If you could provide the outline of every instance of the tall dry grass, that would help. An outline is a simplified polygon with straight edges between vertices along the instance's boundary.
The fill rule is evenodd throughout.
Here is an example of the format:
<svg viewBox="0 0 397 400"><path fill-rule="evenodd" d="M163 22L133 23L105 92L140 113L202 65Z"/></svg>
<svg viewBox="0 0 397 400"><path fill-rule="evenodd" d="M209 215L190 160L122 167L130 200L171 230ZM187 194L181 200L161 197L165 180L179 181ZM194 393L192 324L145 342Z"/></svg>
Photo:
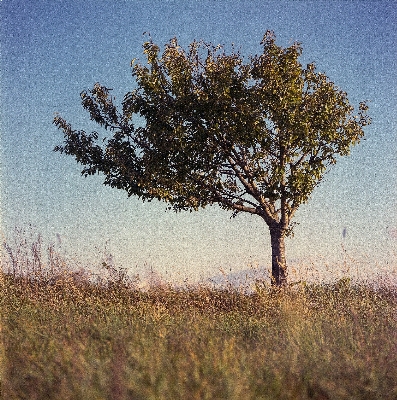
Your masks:
<svg viewBox="0 0 397 400"><path fill-rule="evenodd" d="M107 279L95 280L80 270L70 270L66 261L48 250L46 259L37 244L24 251L6 245L0 282L1 329L2 347L0 355L2 375L1 392L4 399L264 399L397 399L397 293L386 285L375 288L367 284L353 284L347 277L332 284L297 284L280 291L258 282L252 294L234 288L222 289L201 285L179 288L160 283L144 291L122 271L106 265Z"/></svg>

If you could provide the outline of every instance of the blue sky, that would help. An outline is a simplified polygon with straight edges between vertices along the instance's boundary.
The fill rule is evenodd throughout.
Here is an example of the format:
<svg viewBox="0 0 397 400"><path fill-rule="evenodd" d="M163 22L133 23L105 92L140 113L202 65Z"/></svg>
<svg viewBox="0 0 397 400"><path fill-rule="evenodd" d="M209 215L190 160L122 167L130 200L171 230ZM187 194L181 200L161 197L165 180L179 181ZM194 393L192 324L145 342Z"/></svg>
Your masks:
<svg viewBox="0 0 397 400"><path fill-rule="evenodd" d="M56 242L59 236L63 247L77 258L97 262L105 247L117 264L134 270L149 267L175 277L211 276L218 273L220 268L235 271L245 269L252 264L267 269L270 264L270 236L263 220L245 214L230 220L230 214L214 206L195 213L165 213L166 204L157 202L142 203L120 191L103 186L101 176L84 179L80 174L80 168L72 158L52 152L53 147L62 142L62 133L51 124L57 111L76 129L95 130L80 104L80 92L98 82L114 89L113 93L120 102L125 93L134 87L130 66L131 58L144 59L141 46L145 39L143 32L148 31L156 43L162 45L175 35L184 47L196 38L227 45L235 43L244 55L260 53L260 42L267 28L275 31L278 45L287 46L298 40L303 46L302 63L315 61L318 68L345 91L353 105L368 99L373 123L365 130L367 139L354 148L350 157L342 159L329 173L325 181L315 190L309 204L301 206L296 216L295 238L287 240L287 258L292 266L333 264L337 270L346 254L367 268L397 266L397 137L396 133L397 43L397 1L391 1L111 1L40 1L4 0L0 2L1 22L1 139L1 229L8 241L12 237L14 226L26 227L30 224L48 240ZM341 236L346 227L346 238Z"/></svg>

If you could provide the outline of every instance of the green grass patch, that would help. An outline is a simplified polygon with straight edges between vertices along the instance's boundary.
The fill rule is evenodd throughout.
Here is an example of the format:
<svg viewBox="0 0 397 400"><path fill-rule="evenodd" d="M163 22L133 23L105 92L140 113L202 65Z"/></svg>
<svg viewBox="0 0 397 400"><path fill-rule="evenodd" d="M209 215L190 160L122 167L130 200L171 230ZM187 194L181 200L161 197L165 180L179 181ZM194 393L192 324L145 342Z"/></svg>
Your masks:
<svg viewBox="0 0 397 400"><path fill-rule="evenodd" d="M168 286L158 286L145 291L117 282L103 286L71 274L24 276L2 273L1 278L1 331L3 347L0 352L2 373L1 390L4 399L208 399L397 399L397 294L389 288L374 289L368 285L353 285L346 279L331 285L296 285L280 291L264 286L249 294L234 289L222 290L201 286L179 289Z"/></svg>

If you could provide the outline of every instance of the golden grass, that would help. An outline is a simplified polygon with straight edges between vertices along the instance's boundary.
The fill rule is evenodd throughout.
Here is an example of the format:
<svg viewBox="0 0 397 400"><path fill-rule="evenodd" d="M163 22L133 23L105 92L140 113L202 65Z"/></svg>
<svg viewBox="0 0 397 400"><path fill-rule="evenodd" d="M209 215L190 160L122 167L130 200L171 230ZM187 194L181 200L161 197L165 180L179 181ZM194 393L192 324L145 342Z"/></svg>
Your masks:
<svg viewBox="0 0 397 400"><path fill-rule="evenodd" d="M32 261L27 275L20 259L0 276L1 330L3 347L0 354L2 372L1 391L4 399L253 399L397 399L397 293L386 286L377 289L366 284L353 284L346 277L333 284L298 284L279 291L259 282L252 294L231 288L223 290L200 285L178 289L169 285L158 285L142 292L123 272L111 274L111 279L95 282L82 273L72 273L60 260L52 265Z"/></svg>

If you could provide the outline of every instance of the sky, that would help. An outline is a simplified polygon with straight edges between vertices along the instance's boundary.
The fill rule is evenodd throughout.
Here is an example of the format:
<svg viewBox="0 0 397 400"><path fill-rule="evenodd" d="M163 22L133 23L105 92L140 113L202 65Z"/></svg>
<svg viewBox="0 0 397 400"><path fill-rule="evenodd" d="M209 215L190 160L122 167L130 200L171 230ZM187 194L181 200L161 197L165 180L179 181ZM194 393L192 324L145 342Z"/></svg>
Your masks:
<svg viewBox="0 0 397 400"><path fill-rule="evenodd" d="M397 120L397 1L215 1L173 0L164 1L1 0L0 5L1 28L0 117L1 233L4 241L13 242L16 227L41 235L75 260L91 267L101 263L103 257L133 273L149 269L156 271L166 279L193 279L218 275L221 270L234 273L253 267L266 271L271 265L270 235L262 218L241 214L231 220L230 213L214 206L192 213L165 212L167 204L155 201L146 204L135 198L128 198L125 192L104 186L102 176L85 178L80 175L81 168L72 157L53 152L53 147L62 143L63 135L51 122L57 112L76 129L95 130L81 104L80 91L92 88L95 81L114 89L112 93L119 102L134 86L130 63L133 58L144 60L142 44L146 39L143 32L150 32L154 42L162 46L175 36L183 47L198 39L226 45L236 44L244 56L261 53L260 42L266 30L274 30L278 45L286 47L297 41L303 45L302 64L312 62L345 92L353 106L367 99L373 124L365 128L366 139L352 150L351 156L341 159L329 172L308 203L301 206L295 217L295 236L286 242L287 261L292 272L310 267L321 273L342 274L353 264L363 275L397 270Z"/></svg>

